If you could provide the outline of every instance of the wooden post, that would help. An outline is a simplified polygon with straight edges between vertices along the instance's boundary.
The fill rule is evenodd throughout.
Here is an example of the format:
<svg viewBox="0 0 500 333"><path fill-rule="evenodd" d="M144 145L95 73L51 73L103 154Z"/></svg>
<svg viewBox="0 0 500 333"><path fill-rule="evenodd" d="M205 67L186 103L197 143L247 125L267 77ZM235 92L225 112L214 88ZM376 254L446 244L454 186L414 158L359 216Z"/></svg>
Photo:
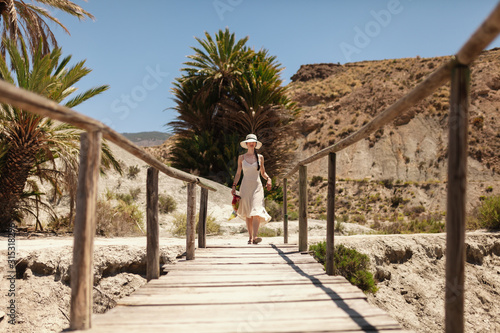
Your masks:
<svg viewBox="0 0 500 333"><path fill-rule="evenodd" d="M187 183L187 201L186 232L186 259L191 260L195 259L195 243L196 233L195 224L196 196L196 192L195 183Z"/></svg>
<svg viewBox="0 0 500 333"><path fill-rule="evenodd" d="M147 270L146 275L147 281L154 279L158 279L160 276L160 261L159 238L158 204L158 177L159 171L155 168L149 167L147 171L147 227Z"/></svg>
<svg viewBox="0 0 500 333"><path fill-rule="evenodd" d="M200 203L199 215L198 228L198 247L201 248L206 248L206 230L207 220L208 198L208 189L204 188L201 188Z"/></svg>
<svg viewBox="0 0 500 333"><path fill-rule="evenodd" d="M458 65L452 70L451 86L449 128L447 209L446 233L446 278L445 301L445 332L450 333L459 333L464 332L464 284L465 252L465 225L466 185L468 145L467 141L468 129L469 90L470 80L470 68L465 65Z"/></svg>
<svg viewBox="0 0 500 333"><path fill-rule="evenodd" d="M287 178L284 178L283 187L283 221L284 239L284 243L287 244L288 242L288 223L287 204Z"/></svg>
<svg viewBox="0 0 500 333"><path fill-rule="evenodd" d="M336 153L329 153L328 166L328 183L327 206L327 226L326 249L326 273L329 275L334 275L334 238L335 216L335 204L336 160Z"/></svg>
<svg viewBox="0 0 500 333"><path fill-rule="evenodd" d="M76 198L76 213L74 231L73 261L71 269L71 299L70 322L70 330L85 330L91 328L91 319L93 303L93 261L94 239L96 224L96 214L97 190L101 157L101 149L102 133L98 131L93 131L86 133L81 133L81 140L80 163L79 169L77 193Z"/></svg>
<svg viewBox="0 0 500 333"><path fill-rule="evenodd" d="M299 167L299 251L308 251L308 236L307 213L307 166L303 165Z"/></svg>

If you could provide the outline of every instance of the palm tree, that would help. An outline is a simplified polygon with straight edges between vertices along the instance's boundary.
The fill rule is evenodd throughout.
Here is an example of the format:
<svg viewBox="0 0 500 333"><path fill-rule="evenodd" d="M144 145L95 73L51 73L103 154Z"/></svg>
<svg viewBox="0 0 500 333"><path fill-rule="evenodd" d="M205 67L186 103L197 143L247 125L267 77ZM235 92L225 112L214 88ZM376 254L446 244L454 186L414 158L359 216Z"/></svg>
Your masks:
<svg viewBox="0 0 500 333"><path fill-rule="evenodd" d="M248 67L235 86L230 98L223 99L219 103L225 111L225 115L228 120L229 127L238 129L241 138L251 132L258 136L264 147L262 153L265 157L267 169L271 171L279 171L290 164L295 148L291 139L293 135L292 121L298 110L295 104L286 95L286 88L282 86L282 82L279 77L280 65L274 62L274 57L267 58L265 50L255 56L260 59L250 62ZM267 150L266 147L273 147Z"/></svg>
<svg viewBox="0 0 500 333"><path fill-rule="evenodd" d="M0 104L0 208L0 230L5 230L12 220L20 220L21 216L19 208L26 204L21 204L22 199L41 196L35 183L29 180L33 176L42 181L48 182L54 186L56 193L62 193L63 189L60 185L65 183L68 173L76 173L78 167L79 141L80 130L70 125L60 123L51 119L32 114L9 105ZM32 91L60 103L65 101L64 106L73 107L107 90L108 86L104 85L94 88L72 97L77 89L72 86L92 71L85 67L85 61L81 61L69 68L70 56L61 59L61 48L56 48L46 55L42 55L42 45L39 45L31 63L26 46L21 38L21 52L14 41L3 40L11 62L11 68L4 58L0 57L0 78L21 88ZM113 168L121 173L119 164L112 155L108 147L103 144L103 155L102 164L103 168Z"/></svg>
<svg viewBox="0 0 500 333"><path fill-rule="evenodd" d="M235 40L235 35L230 33L228 27L224 31L220 30L215 36L215 40L205 31L206 40L202 40L196 37L195 38L203 48L192 47L196 54L187 56L192 60L184 63L188 67L180 69L186 72L182 79L183 81L190 80L202 80L204 89L199 93L215 91L219 99L228 91L232 89L234 83L242 74L242 66L249 58L252 54L251 50L245 47L248 37L244 37L238 41Z"/></svg>
<svg viewBox="0 0 500 333"><path fill-rule="evenodd" d="M236 42L235 36L226 29L215 34L215 40L206 32L206 40L196 39L202 48L192 47L196 54L188 56L191 60L185 63L188 67L182 69L184 75L176 81L173 91L178 115L175 121L169 123L174 129L177 139L171 154L171 160L179 169L197 171L203 176L220 181L226 181L226 177L221 177L222 173L227 172L227 165L237 158L238 149L228 149L232 153L224 155L225 161L220 161L222 154L214 155L215 150L222 152L227 147L236 147L241 138L250 133L256 133L265 145L272 143L272 149L263 149L262 153L266 159L266 169L275 174L283 168L293 155L289 138L293 135L289 125L298 109L286 96L286 92L279 75L283 69L274 56L270 56L266 50L255 51L245 46L248 36ZM201 162L205 163L204 167L198 167ZM217 148L209 148L207 143ZM213 136L209 141L208 136Z"/></svg>
<svg viewBox="0 0 500 333"><path fill-rule="evenodd" d="M0 0L0 19L2 22L2 40L9 39L16 42L17 46L21 36L27 41L33 54L38 49L38 45L42 44L42 53L47 54L50 50L50 45L57 47L57 42L53 33L46 21L52 22L60 26L69 34L68 29L56 18L50 14L44 6L61 10L80 19L90 18L95 19L92 15L79 6L68 0L35 0L35 2L43 6L32 4L19 0ZM2 41L1 48L2 55L5 55L5 45Z"/></svg>

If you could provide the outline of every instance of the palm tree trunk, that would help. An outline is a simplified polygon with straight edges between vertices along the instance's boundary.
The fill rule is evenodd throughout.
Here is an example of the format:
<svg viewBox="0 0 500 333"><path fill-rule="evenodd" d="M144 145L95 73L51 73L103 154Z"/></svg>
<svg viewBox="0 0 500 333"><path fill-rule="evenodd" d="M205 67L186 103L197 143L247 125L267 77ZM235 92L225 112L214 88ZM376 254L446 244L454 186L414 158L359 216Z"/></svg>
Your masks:
<svg viewBox="0 0 500 333"><path fill-rule="evenodd" d="M12 146L6 156L6 162L3 169L0 173L0 231L7 231L11 222L16 219L16 211L24 189L29 173L35 162L36 153L39 149L37 145L25 145Z"/></svg>

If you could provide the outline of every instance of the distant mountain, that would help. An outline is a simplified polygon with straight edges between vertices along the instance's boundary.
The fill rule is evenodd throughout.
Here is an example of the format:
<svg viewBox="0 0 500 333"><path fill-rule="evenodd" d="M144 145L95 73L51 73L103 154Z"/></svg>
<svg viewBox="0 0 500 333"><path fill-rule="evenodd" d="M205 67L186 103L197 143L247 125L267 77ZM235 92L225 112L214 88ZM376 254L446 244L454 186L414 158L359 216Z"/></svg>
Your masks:
<svg viewBox="0 0 500 333"><path fill-rule="evenodd" d="M139 146L145 147L156 146L163 144L172 134L162 132L154 131L149 132L127 133L120 133L134 143Z"/></svg>

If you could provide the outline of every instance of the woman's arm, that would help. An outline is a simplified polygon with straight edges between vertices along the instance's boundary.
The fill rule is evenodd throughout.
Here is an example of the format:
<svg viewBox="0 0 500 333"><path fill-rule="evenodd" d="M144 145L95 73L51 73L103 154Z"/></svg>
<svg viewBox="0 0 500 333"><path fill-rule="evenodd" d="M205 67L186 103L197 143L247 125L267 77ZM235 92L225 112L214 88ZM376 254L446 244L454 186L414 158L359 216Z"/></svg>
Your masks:
<svg viewBox="0 0 500 333"><path fill-rule="evenodd" d="M266 186L267 190L270 190L272 186L272 181L269 175L266 173L264 165L264 159L263 155L259 155L260 163L260 169L261 175L265 180L266 178Z"/></svg>
<svg viewBox="0 0 500 333"><path fill-rule="evenodd" d="M242 155L238 156L238 162L237 160L238 165L236 175L235 175L232 187L232 192L231 190L232 195L235 195L236 193L236 185L239 181L241 175L242 163Z"/></svg>

